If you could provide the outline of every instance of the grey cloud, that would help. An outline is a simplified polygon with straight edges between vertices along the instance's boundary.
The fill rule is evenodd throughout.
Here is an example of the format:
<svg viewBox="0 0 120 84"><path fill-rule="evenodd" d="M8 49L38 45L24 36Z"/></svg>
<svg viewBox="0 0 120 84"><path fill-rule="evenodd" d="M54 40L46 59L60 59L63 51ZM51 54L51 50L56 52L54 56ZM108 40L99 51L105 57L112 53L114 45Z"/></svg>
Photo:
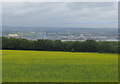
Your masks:
<svg viewBox="0 0 120 84"><path fill-rule="evenodd" d="M68 27L72 26L79 27L97 27L101 28L108 27L106 28L113 27L117 27L117 16L118 18L117 12L117 8L116 3L110 3L106 2L102 3L98 2L92 2L88 3L78 2L80 3L66 2L65 3L59 2L60 3L53 2L47 3L45 2L41 3L43 2L35 3L37 2L22 3L18 2L20 3L11 2L13 3L3 3L3 25L16 26L46 26L63 27L68 26ZM70 23L72 24L69 24Z"/></svg>

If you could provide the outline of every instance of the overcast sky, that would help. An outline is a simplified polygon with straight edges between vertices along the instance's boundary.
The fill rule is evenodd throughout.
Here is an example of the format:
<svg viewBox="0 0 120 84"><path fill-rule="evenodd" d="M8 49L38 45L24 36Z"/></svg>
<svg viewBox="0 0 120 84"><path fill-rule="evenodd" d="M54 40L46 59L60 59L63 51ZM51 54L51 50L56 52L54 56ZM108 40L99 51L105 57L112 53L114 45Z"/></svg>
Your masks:
<svg viewBox="0 0 120 84"><path fill-rule="evenodd" d="M31 27L37 26L57 27L75 27L84 28L82 27L89 28L117 28L118 13L117 2L116 3L110 2L73 2L48 2L50 3L42 2L16 2L18 3L12 2L8 3L7 1L7 3L3 3L2 9L3 19L2 24L5 26L33 26Z"/></svg>

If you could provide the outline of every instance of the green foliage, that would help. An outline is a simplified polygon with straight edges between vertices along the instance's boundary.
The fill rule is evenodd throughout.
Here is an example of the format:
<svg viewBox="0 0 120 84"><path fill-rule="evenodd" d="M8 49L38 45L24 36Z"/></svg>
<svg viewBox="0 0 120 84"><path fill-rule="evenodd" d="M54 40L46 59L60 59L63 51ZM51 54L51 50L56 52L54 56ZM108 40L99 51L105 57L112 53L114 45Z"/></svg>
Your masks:
<svg viewBox="0 0 120 84"><path fill-rule="evenodd" d="M102 42L98 42L98 51L103 52L114 53L118 53L118 42L110 42L102 41L104 42L100 41Z"/></svg>
<svg viewBox="0 0 120 84"><path fill-rule="evenodd" d="M82 44L84 45L84 49L82 49L88 52L97 52L97 46L98 46L96 41L94 40L87 40Z"/></svg>
<svg viewBox="0 0 120 84"><path fill-rule="evenodd" d="M43 39L33 40L35 41L31 40L23 39L10 38L2 37L2 49L13 49L17 50L15 49L22 50L41 50L48 51L46 50L51 51L65 51L80 52L96 52L111 53L117 53L119 52L118 47L118 42L114 42L110 41L112 42L102 41L97 42L94 40L88 40L81 42L83 41L67 41L63 42L60 40L53 40Z"/></svg>

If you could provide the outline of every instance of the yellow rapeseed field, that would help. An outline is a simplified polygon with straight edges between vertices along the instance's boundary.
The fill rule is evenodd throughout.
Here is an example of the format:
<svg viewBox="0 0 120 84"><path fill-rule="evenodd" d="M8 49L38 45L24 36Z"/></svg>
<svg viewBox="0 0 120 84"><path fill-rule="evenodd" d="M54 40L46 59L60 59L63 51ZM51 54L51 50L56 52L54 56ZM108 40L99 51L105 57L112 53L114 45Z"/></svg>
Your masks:
<svg viewBox="0 0 120 84"><path fill-rule="evenodd" d="M2 56L3 66L2 68L3 72L2 76L3 82L117 82L118 80L118 55L116 54L110 54L96 53L70 52L66 52L48 51L34 51L16 50L2 50Z"/></svg>

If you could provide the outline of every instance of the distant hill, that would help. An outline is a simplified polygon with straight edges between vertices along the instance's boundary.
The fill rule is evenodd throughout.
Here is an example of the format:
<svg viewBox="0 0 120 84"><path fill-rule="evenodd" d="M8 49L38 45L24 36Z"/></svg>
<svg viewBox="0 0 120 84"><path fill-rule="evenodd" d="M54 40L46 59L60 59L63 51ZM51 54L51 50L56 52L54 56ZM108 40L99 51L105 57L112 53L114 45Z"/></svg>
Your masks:
<svg viewBox="0 0 120 84"><path fill-rule="evenodd" d="M118 29L116 28L83 28L69 27L63 27L65 28L61 27L26 27L18 26L14 27L10 26L3 26L2 29L3 34L5 32L64 32L68 33L66 32L76 33L80 33L84 34L82 33L88 34L86 33L99 34L117 34L118 33Z"/></svg>

